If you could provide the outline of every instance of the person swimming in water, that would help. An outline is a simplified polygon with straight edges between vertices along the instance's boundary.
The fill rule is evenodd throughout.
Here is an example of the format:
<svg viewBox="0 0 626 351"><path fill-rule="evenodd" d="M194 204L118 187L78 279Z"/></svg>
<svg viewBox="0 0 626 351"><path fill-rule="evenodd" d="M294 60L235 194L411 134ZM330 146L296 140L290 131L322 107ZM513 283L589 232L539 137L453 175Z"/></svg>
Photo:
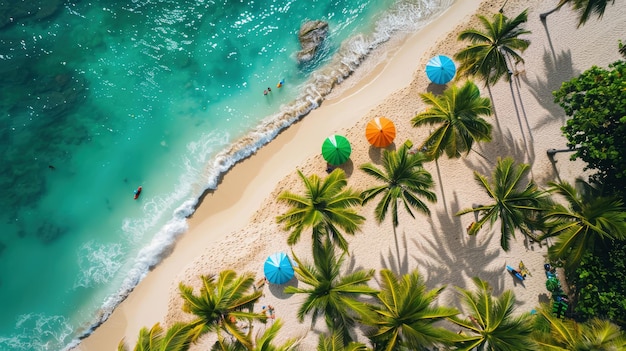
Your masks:
<svg viewBox="0 0 626 351"><path fill-rule="evenodd" d="M281 88L284 84L284 79L285 78L281 79L277 85L277 88Z"/></svg>

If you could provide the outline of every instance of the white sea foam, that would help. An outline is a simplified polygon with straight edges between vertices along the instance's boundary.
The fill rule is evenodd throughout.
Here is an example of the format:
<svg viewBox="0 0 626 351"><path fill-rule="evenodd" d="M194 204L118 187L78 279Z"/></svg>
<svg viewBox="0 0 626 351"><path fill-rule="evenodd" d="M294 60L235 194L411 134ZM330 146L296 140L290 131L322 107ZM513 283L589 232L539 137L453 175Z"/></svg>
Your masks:
<svg viewBox="0 0 626 351"><path fill-rule="evenodd" d="M176 192L165 198L157 199L146 205L150 207L151 218L140 220L148 222L141 223L128 220L124 225L124 231L133 235L143 235L141 228L147 228L158 218L163 218L163 209L168 208L167 204L178 203L183 200L183 194L193 194L176 208L169 221L161 228L148 245L138 253L131 268L117 293L109 296L103 304L97 317L91 326L69 345L65 349L70 349L76 346L82 338L86 337L109 317L115 307L122 302L153 266L157 265L169 253L177 238L188 229L187 218L193 213L200 197L204 191L216 188L221 176L237 163L255 153L259 148L273 140L277 134L319 106L327 95L339 84L351 75L375 49L396 35L406 35L422 27L450 6L455 0L410 0L399 2L377 21L373 34L369 35L358 34L343 43L339 51L327 65L312 73L310 78L301 88L301 94L290 103L283 106L279 112L262 120L256 128L224 148L209 160L205 157L214 154L214 146L228 139L228 135L212 135L187 145L193 160L183 160L189 172L181 178ZM198 175L202 178L201 183L205 185L197 190L188 188L197 182ZM198 171L190 165L199 163L207 164L205 169Z"/></svg>
<svg viewBox="0 0 626 351"><path fill-rule="evenodd" d="M89 287L98 284L108 283L121 266L121 259L125 253L122 250L121 244L117 243L107 244L98 243L92 240L82 245L78 253L78 264L80 272L74 284L74 288L83 287Z"/></svg>
<svg viewBox="0 0 626 351"><path fill-rule="evenodd" d="M33 313L20 316L15 329L18 333L5 337L0 337L0 347L7 350L56 350L57 345L62 344L65 339L73 333L72 325L62 316L49 316Z"/></svg>

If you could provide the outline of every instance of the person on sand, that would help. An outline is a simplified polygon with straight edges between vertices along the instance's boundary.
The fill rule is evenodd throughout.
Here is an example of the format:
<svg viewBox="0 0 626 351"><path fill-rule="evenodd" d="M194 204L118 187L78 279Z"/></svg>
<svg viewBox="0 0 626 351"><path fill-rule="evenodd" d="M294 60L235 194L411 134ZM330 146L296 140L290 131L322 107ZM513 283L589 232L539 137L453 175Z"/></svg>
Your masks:
<svg viewBox="0 0 626 351"><path fill-rule="evenodd" d="M262 306L262 313L267 315L269 319L275 319L274 308L272 305L267 305L269 306Z"/></svg>

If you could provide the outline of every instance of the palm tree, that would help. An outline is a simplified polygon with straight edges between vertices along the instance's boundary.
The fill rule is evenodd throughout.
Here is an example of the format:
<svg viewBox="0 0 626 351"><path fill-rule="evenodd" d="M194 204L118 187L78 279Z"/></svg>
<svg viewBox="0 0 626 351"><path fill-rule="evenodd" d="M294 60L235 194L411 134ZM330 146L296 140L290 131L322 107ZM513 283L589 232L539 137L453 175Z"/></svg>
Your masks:
<svg viewBox="0 0 626 351"><path fill-rule="evenodd" d="M461 319L455 316L451 317L450 321L468 330L471 335L464 335L464 339L459 344L458 350L499 351L520 351L527 350L531 351L537 348L530 338L533 328L531 315L527 313L516 316L513 316L515 305L515 297L512 291L507 290L499 297L493 297L491 288L487 282L475 277L473 281L477 288L476 292L458 288L462 298L462 302L468 309L469 319Z"/></svg>
<svg viewBox="0 0 626 351"><path fill-rule="evenodd" d="M430 210L418 196L424 197L431 202L436 202L436 194L430 190L434 184L431 174L421 166L426 159L423 153L410 154L405 146L396 151L383 150L383 170L370 163L363 164L360 169L384 184L363 191L361 195L364 205L380 194L384 195L375 210L376 219L380 223L384 220L388 212L391 211L394 230L398 225L398 200L401 200L406 211L415 219L411 207L426 214L430 214Z"/></svg>
<svg viewBox="0 0 626 351"><path fill-rule="evenodd" d="M584 252L593 251L596 244L601 243L606 240L626 240L626 208L617 196L602 196L602 191L594 187L581 179L577 179L578 190L568 182L548 183L552 188L548 190L563 196L569 205L569 209L561 205L556 206L545 215L549 231L539 239L558 236L557 242L549 248L548 253L553 260L564 260L567 268L575 268L579 264Z"/></svg>
<svg viewBox="0 0 626 351"><path fill-rule="evenodd" d="M238 341L230 342L223 338L222 338L213 346L212 351L289 351L296 350L299 340L295 339L289 339L282 344L283 345L276 346L272 344L283 324L283 323L280 319L276 319L272 325L264 331L261 335L257 337L252 348L247 348Z"/></svg>
<svg viewBox="0 0 626 351"><path fill-rule="evenodd" d="M415 219L411 208L430 215L430 210L418 196L424 197L431 202L436 202L436 194L430 190L434 185L431 174L423 168L422 164L426 159L425 155L421 153L410 154L407 147L403 146L397 151L383 150L383 170L370 163L364 164L359 168L384 184L375 186L362 192L363 205L382 193L382 198L375 209L376 220L380 223L384 220L388 212L391 211L395 243L396 243L397 257L401 257L397 238L396 229L398 225L398 203L401 199L406 211Z"/></svg>
<svg viewBox="0 0 626 351"><path fill-rule="evenodd" d="M446 344L456 339L456 335L446 329L434 326L435 323L455 315L459 312L453 308L433 306L434 302L446 286L427 291L423 280L417 270L399 277L389 270L381 270L381 291L376 295L381 305L372 307L375 313L374 318L368 318L363 322L374 326L375 330L368 335L374 346L374 350L402 350L407 349L414 350L433 346Z"/></svg>
<svg viewBox="0 0 626 351"><path fill-rule="evenodd" d="M454 58L460 62L459 75L465 75L476 76L484 80L487 86L495 85L503 76L508 82L513 69L509 65L509 60L514 60L515 64L525 62L520 54L527 49L530 44L529 40L518 38L522 35L531 33L519 26L527 21L527 9L511 20L501 13L494 14L492 23L485 16L479 15L478 17L484 27L484 32L476 29L470 29L462 31L459 36L459 40L469 40L472 44L457 53Z"/></svg>
<svg viewBox="0 0 626 351"><path fill-rule="evenodd" d="M140 330L138 339L134 351L185 351L189 349L192 340L198 331L198 327L194 329L191 325L184 323L176 323L169 328L165 332L158 322L149 330L145 327ZM118 351L124 351L128 350L122 338L118 346Z"/></svg>
<svg viewBox="0 0 626 351"><path fill-rule="evenodd" d="M361 204L361 199L358 192L346 187L348 182L345 173L340 169L336 169L322 181L316 174L306 178L299 170L298 174L306 186L304 196L285 191L279 195L278 200L292 206L287 212L277 217L278 223L284 224L285 230L292 230L288 240L289 246L297 243L303 231L309 228L313 230L314 244L314 249L319 248L325 236L329 238L344 251L348 251L348 243L341 233L340 229L349 234L354 234L366 219L355 211L354 206Z"/></svg>
<svg viewBox="0 0 626 351"><path fill-rule="evenodd" d="M562 7L567 4L571 4L573 10L577 12L579 16L579 20L578 27L579 27L585 24L593 14L597 15L598 19L602 18L608 4L611 3L612 6L615 2L615 0L560 0L555 8L545 13L540 14L540 18L543 22L548 15L558 10Z"/></svg>
<svg viewBox="0 0 626 351"><path fill-rule="evenodd" d="M426 156L432 159L437 159L444 151L449 158L458 158L463 153L469 153L474 142L491 141L491 131L492 127L489 123L478 116L491 114L491 103L489 99L481 97L478 87L472 81L467 81L460 89L455 85L445 90L440 97L430 93L421 94L421 98L426 104L432 106L426 111L419 114L412 119L413 127L424 125L440 125L425 141L419 149L425 149Z"/></svg>
<svg viewBox="0 0 626 351"><path fill-rule="evenodd" d="M214 275L210 276L201 276L202 284L199 295L194 295L193 288L180 283L179 288L183 301L183 311L194 314L197 318L190 323L192 327L200 327L201 331L198 336L207 332L216 331L219 339L223 338L220 331L224 331L234 338L246 348L252 348L250 337L252 326L252 321L256 320L264 322L268 319L265 314L252 312L253 305L262 295L261 291L250 292L254 282L254 275L250 273L245 273L238 277L236 272L229 270L223 270L216 280ZM249 331L247 335L237 327L237 323L242 321L247 322Z"/></svg>
<svg viewBox="0 0 626 351"><path fill-rule="evenodd" d="M532 234L533 230L540 227L539 214L550 206L549 193L541 190L537 187L533 180L524 181L530 170L530 165L521 163L516 165L511 157L502 159L498 158L492 177L491 184L484 175L474 172L474 178L494 202L488 205L481 205L459 211L456 215L461 215L473 212L477 213L480 217L477 222L473 223L468 231L468 235L475 235L488 221L492 227L499 218L501 222L501 246L505 251L509 251L509 242L511 237L515 237L515 229L521 230L523 234L537 240Z"/></svg>
<svg viewBox="0 0 626 351"><path fill-rule="evenodd" d="M324 316L329 329L338 333L346 343L350 341L350 329L361 315L369 313L366 304L357 300L360 295L374 295L377 291L367 286L367 282L374 276L374 270L361 270L341 276L340 273L346 253L336 256L333 245L326 241L319 250L313 250L314 265L302 262L294 255L294 259L297 264L293 266L298 280L309 286L305 288L291 286L285 287L285 293L292 294L306 294L306 299L297 312L298 320L303 321L305 315L311 314L313 324L319 316Z"/></svg>
<svg viewBox="0 0 626 351"><path fill-rule="evenodd" d="M318 344L317 351L366 351L370 350L364 344L356 342L351 342L346 345L343 341L342 336L334 332L331 336L327 336L323 334L320 335Z"/></svg>
<svg viewBox="0 0 626 351"><path fill-rule="evenodd" d="M277 335L278 332L283 325L282 321L280 319L276 319L272 325L259 337L256 340L255 347L251 350L256 351L288 351L297 349L298 340L294 339L289 339L282 344L283 345L275 346L271 343Z"/></svg>
<svg viewBox="0 0 626 351"><path fill-rule="evenodd" d="M535 325L535 331L533 334L533 338L538 346L538 350L548 351L591 350L626 350L626 336L622 330L616 325L609 322L598 318L594 318L584 323L579 323L569 319L565 320L555 317L544 304L539 310Z"/></svg>

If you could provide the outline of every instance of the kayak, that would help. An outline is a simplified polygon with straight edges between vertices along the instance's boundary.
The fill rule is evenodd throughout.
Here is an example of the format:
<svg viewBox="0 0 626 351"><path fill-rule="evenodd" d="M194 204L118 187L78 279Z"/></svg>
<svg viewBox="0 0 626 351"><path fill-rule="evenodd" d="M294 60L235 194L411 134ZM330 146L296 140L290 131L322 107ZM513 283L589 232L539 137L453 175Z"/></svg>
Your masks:
<svg viewBox="0 0 626 351"><path fill-rule="evenodd" d="M515 275L515 277L522 281L524 280L524 279L523 275L512 267L508 265L507 264L506 268L509 272Z"/></svg>
<svg viewBox="0 0 626 351"><path fill-rule="evenodd" d="M134 192L134 198L136 201L140 195L142 190L142 186L139 186Z"/></svg>

